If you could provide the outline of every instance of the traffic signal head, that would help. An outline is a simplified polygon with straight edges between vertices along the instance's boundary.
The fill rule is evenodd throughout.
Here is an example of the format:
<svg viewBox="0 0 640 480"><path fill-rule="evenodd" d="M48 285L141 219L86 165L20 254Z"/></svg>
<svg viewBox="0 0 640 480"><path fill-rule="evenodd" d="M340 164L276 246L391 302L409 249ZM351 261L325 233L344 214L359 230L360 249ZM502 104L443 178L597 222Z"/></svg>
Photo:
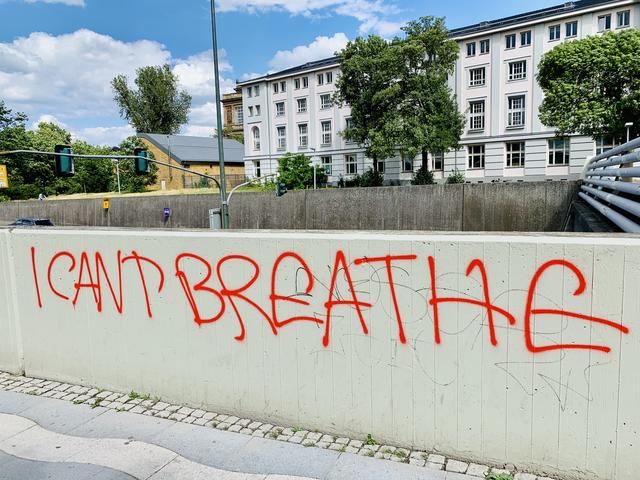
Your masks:
<svg viewBox="0 0 640 480"><path fill-rule="evenodd" d="M73 157L68 154L72 154L72 148L68 145L55 145L54 152L60 155L55 155L55 171L57 176L68 177L73 176L75 172L74 165Z"/></svg>
<svg viewBox="0 0 640 480"><path fill-rule="evenodd" d="M285 184L281 182L276 182L276 196L279 197L283 196L286 192L287 194L287 189Z"/></svg>
<svg viewBox="0 0 640 480"><path fill-rule="evenodd" d="M134 160L134 169L136 174L140 175L144 175L149 174L150 170L149 166L148 153L147 149L141 148L134 148L134 156L136 157Z"/></svg>

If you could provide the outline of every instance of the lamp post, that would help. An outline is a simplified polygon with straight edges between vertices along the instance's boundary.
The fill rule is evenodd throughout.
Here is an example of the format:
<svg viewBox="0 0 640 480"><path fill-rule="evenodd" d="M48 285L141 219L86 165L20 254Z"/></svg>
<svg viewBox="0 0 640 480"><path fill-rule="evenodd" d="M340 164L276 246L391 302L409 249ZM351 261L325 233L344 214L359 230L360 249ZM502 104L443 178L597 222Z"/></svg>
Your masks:
<svg viewBox="0 0 640 480"><path fill-rule="evenodd" d="M224 158L224 140L222 132L222 115L220 106L221 102L218 53L215 7L215 0L211 0L210 2L212 29L212 43L214 62L214 72L215 90L216 104L217 126L217 132L219 159L220 179L219 185L221 198L222 228L229 229L229 215L226 188Z"/></svg>
<svg viewBox="0 0 640 480"><path fill-rule="evenodd" d="M627 122L625 125L627 132L627 144L630 140L630 130L632 126L633 128L634 123L632 122Z"/></svg>

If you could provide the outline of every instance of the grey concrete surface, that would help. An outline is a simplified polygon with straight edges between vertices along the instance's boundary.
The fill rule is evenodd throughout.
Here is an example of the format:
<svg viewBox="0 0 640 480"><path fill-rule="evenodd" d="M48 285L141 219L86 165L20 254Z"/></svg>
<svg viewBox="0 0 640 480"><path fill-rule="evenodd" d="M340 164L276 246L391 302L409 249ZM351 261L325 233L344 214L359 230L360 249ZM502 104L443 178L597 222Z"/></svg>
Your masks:
<svg viewBox="0 0 640 480"><path fill-rule="evenodd" d="M230 204L231 226L237 229L348 230L478 231L510 231L549 232L561 230L571 201L579 187L577 181L557 182L487 183L481 184L445 185L309 190L290 192L279 198L272 192L235 193ZM208 228L208 209L221 206L218 194L193 194L111 198L109 211L103 210L102 199L7 202L0 204L0 224L13 221L21 217L36 217L49 218L58 226L82 226L160 228ZM170 207L172 214L167 221L163 216L164 207Z"/></svg>

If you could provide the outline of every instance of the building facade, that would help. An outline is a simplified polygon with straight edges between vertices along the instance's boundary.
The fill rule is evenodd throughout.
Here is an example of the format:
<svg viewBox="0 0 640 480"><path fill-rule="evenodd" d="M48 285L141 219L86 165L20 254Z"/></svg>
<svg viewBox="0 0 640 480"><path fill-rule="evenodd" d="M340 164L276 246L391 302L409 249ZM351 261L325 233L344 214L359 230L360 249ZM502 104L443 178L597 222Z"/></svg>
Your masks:
<svg viewBox="0 0 640 480"><path fill-rule="evenodd" d="M430 155L430 166L438 180L444 179L455 171L463 172L468 181L514 181L577 178L587 158L612 146L613 140L578 136L556 137L554 129L542 125L537 114L544 95L536 81L537 67L543 55L561 42L628 28L640 28L640 0L581 0L554 7L452 30L451 38L457 41L461 52L449 84L467 121L459 150ZM245 168L248 176L259 177L276 171L278 160L286 152L303 153L325 168L332 184L361 173L374 166L359 145L348 144L340 134L350 120L350 108L332 105L331 97L335 91L335 81L340 72L338 58L331 58L310 63L238 84L243 96L245 147ZM421 164L421 158L404 158L399 154L378 165L388 184L408 183Z"/></svg>
<svg viewBox="0 0 640 480"><path fill-rule="evenodd" d="M244 115L242 97L242 91L240 87L237 87L234 93L224 94L221 101L223 105L224 122L225 128L228 128L230 134L235 136L244 134Z"/></svg>

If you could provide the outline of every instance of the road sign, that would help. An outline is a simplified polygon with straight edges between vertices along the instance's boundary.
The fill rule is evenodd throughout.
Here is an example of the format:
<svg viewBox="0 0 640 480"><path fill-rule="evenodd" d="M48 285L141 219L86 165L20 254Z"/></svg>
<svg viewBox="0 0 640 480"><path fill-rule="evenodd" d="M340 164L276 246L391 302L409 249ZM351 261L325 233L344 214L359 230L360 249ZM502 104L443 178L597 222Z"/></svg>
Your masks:
<svg viewBox="0 0 640 480"><path fill-rule="evenodd" d="M0 165L0 188L8 188L9 186L8 178L7 169L6 165Z"/></svg>
<svg viewBox="0 0 640 480"><path fill-rule="evenodd" d="M165 207L163 210L163 214L164 218L169 218L171 215L171 209L169 207Z"/></svg>
<svg viewBox="0 0 640 480"><path fill-rule="evenodd" d="M110 205L110 201L109 198L104 198L103 201L103 208L104 210L108 210Z"/></svg>

